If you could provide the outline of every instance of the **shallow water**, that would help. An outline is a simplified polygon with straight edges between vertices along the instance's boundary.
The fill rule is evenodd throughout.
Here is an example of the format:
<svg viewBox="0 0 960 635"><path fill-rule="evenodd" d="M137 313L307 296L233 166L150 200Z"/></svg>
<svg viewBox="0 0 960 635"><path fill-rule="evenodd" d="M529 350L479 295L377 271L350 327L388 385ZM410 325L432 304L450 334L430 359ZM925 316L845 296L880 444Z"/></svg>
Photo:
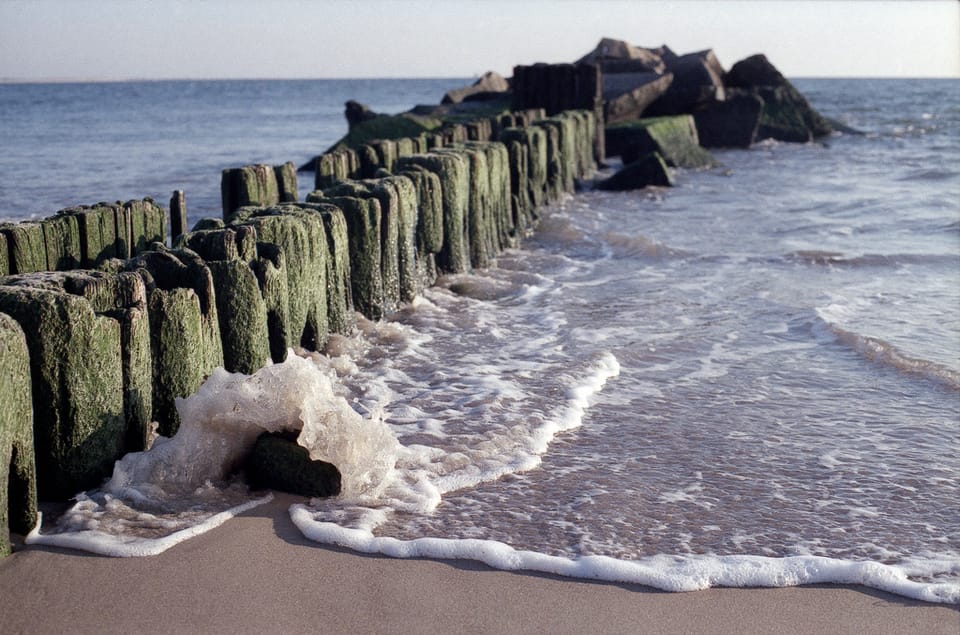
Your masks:
<svg viewBox="0 0 960 635"><path fill-rule="evenodd" d="M502 254L494 268L445 279L382 324L361 321L355 337L333 339L328 357L311 356L313 363L364 426L387 426L400 445L393 466L374 487L291 510L295 521L311 538L396 555L474 557L503 568L524 568L612 580L630 580L668 589L834 582L862 584L932 601L960 601L960 211L960 111L956 81L811 80L798 83L820 110L868 132L865 136L833 136L823 144L761 144L747 151L717 152L722 169L680 173L675 189L627 193L582 192L545 211L540 229L521 249ZM303 393L293 379L275 397Z"/></svg>

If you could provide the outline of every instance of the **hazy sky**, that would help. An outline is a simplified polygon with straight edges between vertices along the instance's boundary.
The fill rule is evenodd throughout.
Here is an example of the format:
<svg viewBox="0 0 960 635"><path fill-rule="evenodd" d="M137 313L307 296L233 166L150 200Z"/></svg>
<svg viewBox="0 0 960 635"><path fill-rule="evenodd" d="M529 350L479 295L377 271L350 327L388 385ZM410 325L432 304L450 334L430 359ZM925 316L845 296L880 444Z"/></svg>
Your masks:
<svg viewBox="0 0 960 635"><path fill-rule="evenodd" d="M0 0L0 79L468 77L493 69L507 76L515 64L574 61L608 36L651 47L666 43L678 54L713 47L725 68L751 54L762 51L787 76L960 76L960 3L956 0L756 0L750 1L698 0L649 1L563 0L447 0L313 0Z"/></svg>

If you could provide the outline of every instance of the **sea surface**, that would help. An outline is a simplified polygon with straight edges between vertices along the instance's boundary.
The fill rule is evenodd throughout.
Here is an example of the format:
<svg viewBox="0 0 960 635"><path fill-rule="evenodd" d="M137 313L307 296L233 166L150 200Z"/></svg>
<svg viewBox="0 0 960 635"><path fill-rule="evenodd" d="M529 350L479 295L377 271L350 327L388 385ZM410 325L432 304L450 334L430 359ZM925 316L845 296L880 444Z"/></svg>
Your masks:
<svg viewBox="0 0 960 635"><path fill-rule="evenodd" d="M229 517L225 510L262 501L238 483L223 484L223 469L260 430L302 425L301 441L315 457L334 461L344 473L344 495L291 508L292 519L310 539L388 555L474 558L503 569L526 569L684 591L715 586L780 586L824 582L861 584L928 601L960 603L960 80L798 79L795 83L821 112L866 134L837 134L811 144L760 143L747 150L716 151L719 169L677 172L677 187L624 193L583 191L544 210L539 230L489 269L446 278L383 323L360 320L355 335L333 337L326 355L296 355L249 378L218 371L184 407L184 431L118 463L113 479L32 538L116 555L151 553ZM352 98L389 113L432 102L467 79L0 85L0 219L40 218L68 205L150 196L165 204L172 189L185 189L191 220L219 214L219 170L257 162L301 164L344 134L343 103ZM311 175L301 174L301 193L310 190Z"/></svg>

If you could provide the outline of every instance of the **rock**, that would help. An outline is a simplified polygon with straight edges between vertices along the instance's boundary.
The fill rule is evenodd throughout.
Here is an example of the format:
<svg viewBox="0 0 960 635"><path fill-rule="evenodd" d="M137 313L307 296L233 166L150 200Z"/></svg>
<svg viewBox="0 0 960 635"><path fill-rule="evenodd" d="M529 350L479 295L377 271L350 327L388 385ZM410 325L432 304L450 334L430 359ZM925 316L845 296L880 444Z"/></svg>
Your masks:
<svg viewBox="0 0 960 635"><path fill-rule="evenodd" d="M348 125L351 130L357 125L363 122L377 117L378 115L369 109L367 105L358 102L354 100L348 100L345 105L345 115Z"/></svg>
<svg viewBox="0 0 960 635"><path fill-rule="evenodd" d="M638 158L651 152L656 152L665 159L669 165L687 168L698 168L711 167L718 165L711 155L699 145L696 128L692 116L688 115L651 118L616 124L607 127L606 132L607 137L606 144L610 152L621 156L625 164L629 164Z"/></svg>
<svg viewBox="0 0 960 635"><path fill-rule="evenodd" d="M459 103L469 98L490 99L496 98L501 94L509 90L510 86L508 81L496 72L490 71L485 73L470 86L449 91L442 97L441 104Z"/></svg>
<svg viewBox="0 0 960 635"><path fill-rule="evenodd" d="M364 144L377 140L388 140L406 137L416 137L425 132L431 132L441 127L443 123L440 119L425 117L409 113L404 113L396 115L380 115L357 123L347 134L326 151L329 152L345 148L357 149Z"/></svg>
<svg viewBox="0 0 960 635"><path fill-rule="evenodd" d="M254 489L272 489L302 496L317 497L337 496L341 490L341 474L333 464L322 461L310 459L308 450L296 443L296 433L263 433L258 438L245 462L244 469L246 482Z"/></svg>
<svg viewBox="0 0 960 635"><path fill-rule="evenodd" d="M24 334L18 323L8 315L0 313L0 378L0 402L3 406L0 410L0 558L11 552L8 530L22 534L28 533L36 523L37 509L36 475L33 432L33 410L29 352Z"/></svg>
<svg viewBox="0 0 960 635"><path fill-rule="evenodd" d="M673 79L666 91L646 108L645 116L659 116L691 113L699 107L714 101L722 101L726 98L723 77L723 69L712 49L680 56L666 63L666 72L673 74Z"/></svg>
<svg viewBox="0 0 960 635"><path fill-rule="evenodd" d="M749 90L763 99L764 104L754 141L770 138L781 141L796 142L804 142L829 134L833 129L829 121L820 115L807 101L803 96L761 53L736 63L725 76L724 80L729 87Z"/></svg>
<svg viewBox="0 0 960 635"><path fill-rule="evenodd" d="M593 63L598 65L604 73L617 72L653 72L662 75L665 67L664 62L660 55L653 50L634 46L624 41L611 38L602 38L595 49L578 60L577 63Z"/></svg>
<svg viewBox="0 0 960 635"><path fill-rule="evenodd" d="M672 180L666 163L660 155L654 152L646 155L625 166L609 178L596 184L596 189L611 191L621 191L639 189L649 186L672 186Z"/></svg>
<svg viewBox="0 0 960 635"><path fill-rule="evenodd" d="M712 103L693 113L700 145L707 148L724 147L747 147L752 144L756 135L764 105L764 100L756 94L742 89L728 89L726 101Z"/></svg>
<svg viewBox="0 0 960 635"><path fill-rule="evenodd" d="M664 94L672 82L674 76L669 73L662 75L649 73L640 73L605 74L603 78L604 86L603 93L605 122L609 124L627 120L638 119L650 104Z"/></svg>
<svg viewBox="0 0 960 635"><path fill-rule="evenodd" d="M743 88L751 88L761 86L769 86L773 87L785 85L789 83L783 75L769 61L764 54L756 54L735 63L724 77L725 84L730 87Z"/></svg>
<svg viewBox="0 0 960 635"><path fill-rule="evenodd" d="M25 286L0 286L0 310L18 322L24 334L29 352L34 414L34 434L38 495L47 499L66 499L81 490L97 486L112 470L113 464L124 452L125 435L120 327L116 320L96 315L86 299L69 293Z"/></svg>

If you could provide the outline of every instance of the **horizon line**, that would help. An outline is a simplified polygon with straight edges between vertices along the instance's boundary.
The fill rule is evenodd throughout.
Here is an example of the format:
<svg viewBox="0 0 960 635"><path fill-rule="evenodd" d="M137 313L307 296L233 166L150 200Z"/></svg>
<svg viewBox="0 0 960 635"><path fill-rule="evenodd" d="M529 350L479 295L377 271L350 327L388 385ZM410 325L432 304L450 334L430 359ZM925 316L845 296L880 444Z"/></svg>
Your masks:
<svg viewBox="0 0 960 635"><path fill-rule="evenodd" d="M206 82L229 81L374 81L437 80L467 80L479 78L479 74L474 75L424 76L390 76L294 77L126 77L122 78L72 77L32 77L28 78L12 77L0 77L0 84L71 84L157 82ZM909 80L921 79L940 80L960 80L960 75L784 75L789 79L877 79L894 80L898 79Z"/></svg>

